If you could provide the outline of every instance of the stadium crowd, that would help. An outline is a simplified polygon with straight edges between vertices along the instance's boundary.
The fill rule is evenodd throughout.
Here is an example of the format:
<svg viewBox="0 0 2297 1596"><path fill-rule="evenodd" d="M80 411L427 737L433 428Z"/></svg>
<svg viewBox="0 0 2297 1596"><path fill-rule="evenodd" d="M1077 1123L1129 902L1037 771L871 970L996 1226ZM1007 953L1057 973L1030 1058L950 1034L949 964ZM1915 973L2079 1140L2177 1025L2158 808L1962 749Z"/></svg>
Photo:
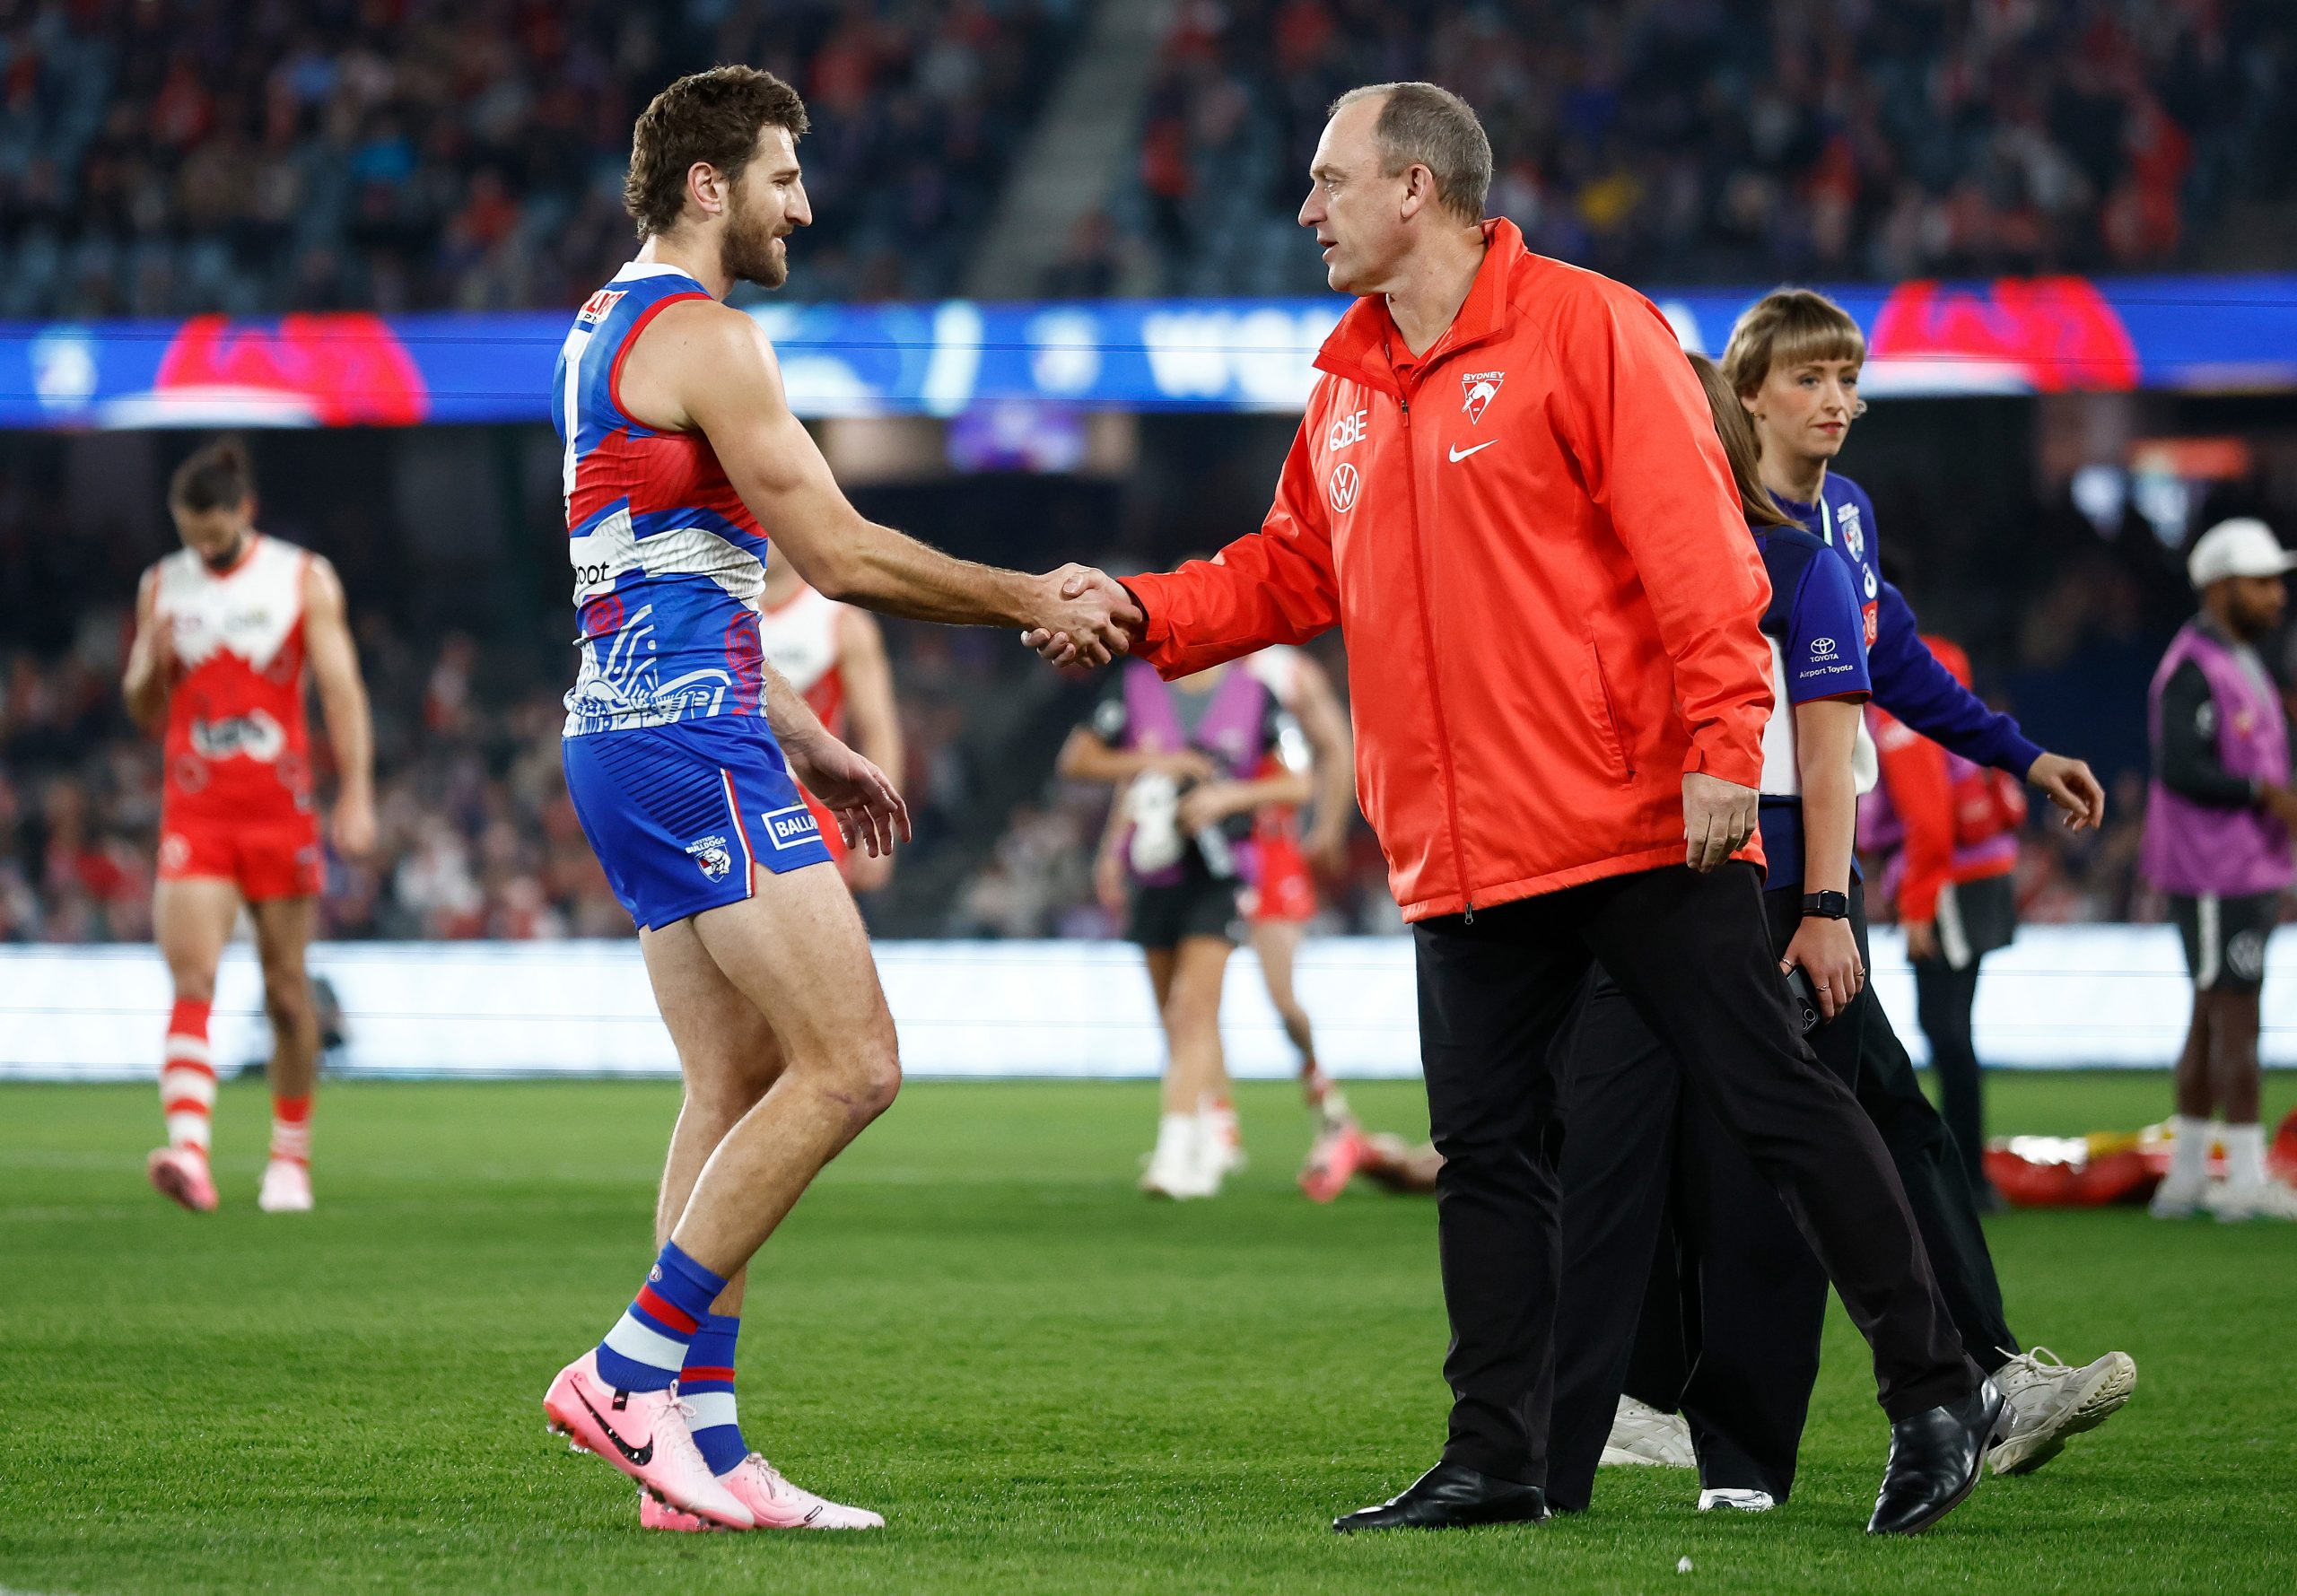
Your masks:
<svg viewBox="0 0 2297 1596"><path fill-rule="evenodd" d="M377 722L380 849L363 862L330 856L321 911L326 937L430 939L630 936L631 920L612 897L567 800L558 750L563 713L549 643L412 633L373 611L356 621ZM120 606L86 611L69 650L49 658L22 649L0 662L0 941L147 941L162 770L157 745L126 722L117 689L126 628ZM919 877L889 929L912 934L1004 938L1116 936L1119 923L1094 897L1090 861L1106 815L1107 791L1047 780L983 829L974 802L991 771L1049 769L1052 746L1027 731L985 744L966 733L986 702L1012 693L1011 664L930 628L889 625L910 760L904 781L919 827L895 882ZM2069 838L2037 822L2019 868L2022 914L2034 922L2160 920L2162 906L2135 875L2144 795L2140 774L2125 767L2116 782L2111 824L2097 837ZM1400 925L1376 845L1359 826L1345 877L1321 882L1320 931L1376 934ZM2049 668L2015 676L2041 689L2095 668L2088 650Z"/></svg>
<svg viewBox="0 0 2297 1596"><path fill-rule="evenodd" d="M633 247L619 197L633 118L654 91L680 73L721 59L753 61L783 74L805 92L814 124L805 152L809 178L839 202L822 210L790 287L808 298L947 294L1067 39L1070 8L1057 0L969 0L952 5L826 0L701 0L677 6L565 0L305 0L218 6L200 0L36 0L0 9L0 317L72 317L332 310L497 309L578 303Z"/></svg>
<svg viewBox="0 0 2297 1596"><path fill-rule="evenodd" d="M328 855L321 931L329 938L439 939L631 936L632 921L613 897L569 804L560 759L563 685L546 678L562 664L546 641L480 641L463 632L411 635L375 609L354 618L376 724L380 847L364 861ZM158 743L127 724L118 693L127 622L119 606L87 611L70 650L51 658L21 650L0 662L0 941L148 941L162 770ZM991 671L930 638L896 650L910 767L904 779L920 835L904 868L921 868L955 832L953 810L969 787L961 700L992 693Z"/></svg>
<svg viewBox="0 0 2297 1596"><path fill-rule="evenodd" d="M1131 279L1177 294L1309 292L1321 284L1321 266L1291 241L1306 171L1332 96L1355 83L1424 76L1457 90L1483 113L1496 154L1490 211L1516 220L1535 249L1638 283L2144 269L2199 258L2237 184L2250 197L2283 191L2297 170L2297 13L2272 0L1505 0L1467 6L1416 0L1184 0L1165 45L1140 140L1137 167L1111 218L1082 231L1062 281L1120 278L1119 261L1146 260Z"/></svg>

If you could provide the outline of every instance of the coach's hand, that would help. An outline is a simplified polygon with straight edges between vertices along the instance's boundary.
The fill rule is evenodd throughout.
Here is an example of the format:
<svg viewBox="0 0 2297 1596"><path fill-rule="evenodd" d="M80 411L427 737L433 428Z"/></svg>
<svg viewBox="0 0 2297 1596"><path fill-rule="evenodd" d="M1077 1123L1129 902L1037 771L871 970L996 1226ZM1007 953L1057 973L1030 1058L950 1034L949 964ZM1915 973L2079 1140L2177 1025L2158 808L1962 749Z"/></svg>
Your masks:
<svg viewBox="0 0 2297 1596"><path fill-rule="evenodd" d="M799 781L834 815L846 845L874 857L890 853L895 842L912 840L911 822L904 800L881 769L834 737L823 731L818 737L795 739L784 745L784 752Z"/></svg>
<svg viewBox="0 0 2297 1596"><path fill-rule="evenodd" d="M1712 871L1747 842L1756 828L1759 801L1758 791L1702 772L1688 772L1682 780L1686 864L1701 874Z"/></svg>
<svg viewBox="0 0 2297 1596"><path fill-rule="evenodd" d="M1115 579L1096 569L1071 563L1039 579L1041 595L1036 623L1024 631L1022 641L1051 664L1098 667L1130 650L1131 632L1146 619L1128 591Z"/></svg>
<svg viewBox="0 0 2297 1596"><path fill-rule="evenodd" d="M2071 831L2095 830L2102 826L2107 798L2100 783L2085 762L2046 752L2034 762L2026 773L2026 781L2044 792L2062 813L2063 824Z"/></svg>

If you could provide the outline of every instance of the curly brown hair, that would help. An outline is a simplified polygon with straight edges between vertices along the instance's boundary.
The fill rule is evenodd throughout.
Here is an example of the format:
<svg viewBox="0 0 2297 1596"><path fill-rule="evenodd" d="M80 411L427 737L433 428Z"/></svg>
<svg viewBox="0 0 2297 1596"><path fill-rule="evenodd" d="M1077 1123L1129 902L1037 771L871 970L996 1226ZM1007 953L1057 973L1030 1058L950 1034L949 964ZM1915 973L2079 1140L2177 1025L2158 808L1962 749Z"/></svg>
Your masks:
<svg viewBox="0 0 2297 1596"><path fill-rule="evenodd" d="M684 212L687 176L694 163L707 163L733 183L755 154L761 129L769 126L784 127L795 141L808 130L809 121L801 98L793 87L772 73L744 65L724 65L681 77L656 95L636 122L623 200L642 240L675 231Z"/></svg>

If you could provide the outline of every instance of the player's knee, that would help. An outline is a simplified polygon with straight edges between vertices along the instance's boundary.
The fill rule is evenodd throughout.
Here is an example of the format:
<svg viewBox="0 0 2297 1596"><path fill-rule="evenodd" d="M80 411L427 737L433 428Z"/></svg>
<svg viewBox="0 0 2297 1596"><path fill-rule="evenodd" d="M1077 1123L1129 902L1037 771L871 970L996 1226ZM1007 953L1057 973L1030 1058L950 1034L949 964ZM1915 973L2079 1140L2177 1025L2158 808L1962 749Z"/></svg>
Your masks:
<svg viewBox="0 0 2297 1596"><path fill-rule="evenodd" d="M874 1039L860 1051L853 1067L853 1081L864 1126L889 1109L900 1091L902 1078L897 1043L889 1028L884 1036Z"/></svg>
<svg viewBox="0 0 2297 1596"><path fill-rule="evenodd" d="M275 1027L299 1029L316 1021L316 1007L309 981L300 969L280 969L266 966L264 972L265 1007Z"/></svg>

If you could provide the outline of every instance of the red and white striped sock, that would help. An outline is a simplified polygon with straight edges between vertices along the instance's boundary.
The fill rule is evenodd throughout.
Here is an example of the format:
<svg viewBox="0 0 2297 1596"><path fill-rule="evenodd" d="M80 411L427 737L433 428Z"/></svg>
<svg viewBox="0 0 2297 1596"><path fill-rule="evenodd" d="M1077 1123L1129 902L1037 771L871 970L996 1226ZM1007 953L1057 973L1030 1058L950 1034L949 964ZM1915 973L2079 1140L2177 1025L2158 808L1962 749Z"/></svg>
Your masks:
<svg viewBox="0 0 2297 1596"><path fill-rule="evenodd" d="M162 1104L170 1144L172 1147L193 1149L205 1156L210 1147L213 1108L216 1092L216 1076L212 1065L207 1037L210 1004L203 999L178 999L173 1007L166 1036L160 1083Z"/></svg>
<svg viewBox="0 0 2297 1596"><path fill-rule="evenodd" d="M273 1128L269 1153L271 1160L309 1165L310 1141L310 1120L315 1095L308 1094L293 1098L275 1095Z"/></svg>

